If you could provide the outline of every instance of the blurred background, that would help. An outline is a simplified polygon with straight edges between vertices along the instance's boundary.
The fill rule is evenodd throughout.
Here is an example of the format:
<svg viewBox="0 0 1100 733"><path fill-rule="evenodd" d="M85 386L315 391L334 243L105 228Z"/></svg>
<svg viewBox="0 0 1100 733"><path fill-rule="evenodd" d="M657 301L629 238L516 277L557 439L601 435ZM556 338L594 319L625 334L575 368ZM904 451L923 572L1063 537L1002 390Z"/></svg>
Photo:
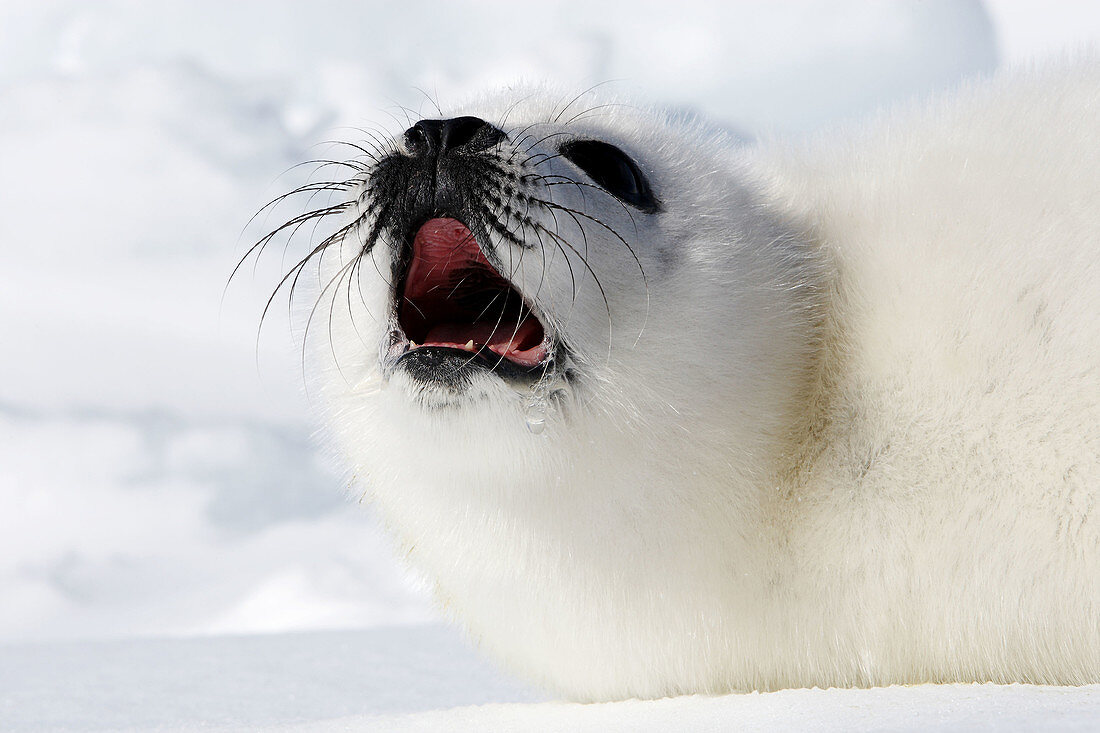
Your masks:
<svg viewBox="0 0 1100 733"><path fill-rule="evenodd" d="M798 136L841 123L893 102L949 88L963 78L1045 58L1100 37L1100 6L1092 2L933 0L623 3L371 2L352 0L214 2L210 0L41 0L0 5L0 641L267 632L425 623L435 618L424 585L402 569L368 506L357 504L340 469L317 443L286 308L277 309L256 339L263 303L284 266L276 249L224 290L230 271L266 223L245 224L264 203L304 179L294 164L331 153L321 141L358 138L354 127L380 126L391 133L448 101L520 79L547 79L576 90L610 79L624 93L711 116L732 130Z"/></svg>

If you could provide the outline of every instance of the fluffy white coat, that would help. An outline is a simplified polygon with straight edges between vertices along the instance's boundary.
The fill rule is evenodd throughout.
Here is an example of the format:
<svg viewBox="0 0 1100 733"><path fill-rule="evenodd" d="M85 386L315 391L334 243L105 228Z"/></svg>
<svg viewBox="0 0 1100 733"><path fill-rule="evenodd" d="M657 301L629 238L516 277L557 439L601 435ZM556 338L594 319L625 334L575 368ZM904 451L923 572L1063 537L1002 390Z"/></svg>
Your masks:
<svg viewBox="0 0 1100 733"><path fill-rule="evenodd" d="M451 111L491 120L528 154L554 155L557 135L595 137L620 147L646 172L664 211L642 217L598 192L561 185L556 199L601 221L550 221L573 246L527 249L493 241L518 289L540 308L575 350L576 379L548 400L543 433L527 430L524 417L544 399L488 375L463 398L432 397L400 374L383 379L378 356L393 298L387 274L393 247L377 245L349 293L323 301L330 328L317 328L315 363L336 443L416 568L434 580L442 606L464 624L480 647L518 673L573 699L590 700L789 687L964 681L1082 683L1100 679L1100 75L1091 64L968 85L950 98L886 115L870 126L797 147L766 143L744 148L692 121L585 98L554 119L567 96L510 92ZM322 267L331 273L359 253L351 236ZM585 179L559 157L539 171Z"/></svg>

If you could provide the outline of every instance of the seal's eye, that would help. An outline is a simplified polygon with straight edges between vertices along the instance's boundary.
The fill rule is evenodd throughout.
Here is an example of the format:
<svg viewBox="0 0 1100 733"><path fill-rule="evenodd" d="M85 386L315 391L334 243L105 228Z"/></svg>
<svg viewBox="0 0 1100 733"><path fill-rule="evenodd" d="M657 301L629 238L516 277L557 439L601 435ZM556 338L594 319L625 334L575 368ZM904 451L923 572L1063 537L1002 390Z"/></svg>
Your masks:
<svg viewBox="0 0 1100 733"><path fill-rule="evenodd" d="M559 152L583 171L598 185L622 201L648 213L654 213L660 209L660 204L652 192L647 181L632 159L617 147L600 141L580 139L567 142L560 147Z"/></svg>

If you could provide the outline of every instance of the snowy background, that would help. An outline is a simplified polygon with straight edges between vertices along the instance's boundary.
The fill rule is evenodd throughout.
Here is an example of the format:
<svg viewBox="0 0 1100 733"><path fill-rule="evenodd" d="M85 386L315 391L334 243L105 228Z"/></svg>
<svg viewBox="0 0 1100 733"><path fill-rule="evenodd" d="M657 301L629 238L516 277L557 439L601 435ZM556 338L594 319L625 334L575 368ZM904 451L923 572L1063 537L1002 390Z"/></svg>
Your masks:
<svg viewBox="0 0 1100 733"><path fill-rule="evenodd" d="M228 275L264 222L245 227L252 213L308 174L291 166L329 153L322 140L357 138L353 126L399 131L433 105L521 78L550 80L579 89L611 79L623 92L705 113L739 130L799 135L860 116L895 101L948 88L962 77L1050 56L1100 38L1100 9L1095 2L916 0L631 3L628 19L621 3L366 2L359 0L282 1L0 0L0 497L0 730L299 723L351 715L388 714L489 702L528 702L541 696L493 671L438 622L424 585L402 569L368 508L350 500L345 478L312 439L314 427L286 311L277 311L256 339L262 305L283 266L277 254L244 271L222 297ZM1015 700L1042 720L1057 698L974 689L969 714ZM910 690L856 703L904 715ZM582 726L568 706L542 707L565 730ZM791 692L792 710L846 705ZM683 720L672 700L644 715ZM1095 693L1079 708L1100 711Z"/></svg>

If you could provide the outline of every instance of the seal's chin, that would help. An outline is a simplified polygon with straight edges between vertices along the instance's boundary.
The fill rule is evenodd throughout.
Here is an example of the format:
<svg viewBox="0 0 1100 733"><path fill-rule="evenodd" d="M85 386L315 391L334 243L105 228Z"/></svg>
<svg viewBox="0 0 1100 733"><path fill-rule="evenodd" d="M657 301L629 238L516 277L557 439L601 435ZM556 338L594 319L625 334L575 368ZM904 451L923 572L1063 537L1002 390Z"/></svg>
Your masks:
<svg viewBox="0 0 1100 733"><path fill-rule="evenodd" d="M506 380L528 380L545 373L551 358L551 343L546 329L520 294L487 259L467 225L453 218L432 218L419 227L413 238L409 265L395 292L394 323L382 357L394 370L403 369L419 383L445 386L454 391L466 385L477 372L488 372Z"/></svg>

